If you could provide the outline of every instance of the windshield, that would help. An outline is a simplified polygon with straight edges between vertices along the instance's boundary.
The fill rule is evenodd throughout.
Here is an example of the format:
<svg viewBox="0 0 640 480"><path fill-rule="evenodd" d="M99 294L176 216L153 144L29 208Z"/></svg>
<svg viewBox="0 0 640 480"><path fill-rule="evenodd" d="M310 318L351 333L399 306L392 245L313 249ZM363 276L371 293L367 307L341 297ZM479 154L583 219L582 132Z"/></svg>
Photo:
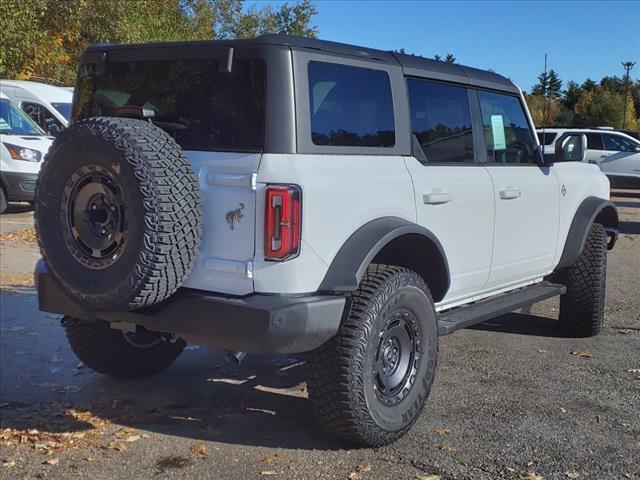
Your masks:
<svg viewBox="0 0 640 480"><path fill-rule="evenodd" d="M52 105L67 121L70 119L71 109L71 103L52 103Z"/></svg>
<svg viewBox="0 0 640 480"><path fill-rule="evenodd" d="M266 65L263 60L252 58L234 58L230 74L226 68L226 60L221 65L221 60L213 58L199 59L110 61L105 75L96 75L94 64L82 65L77 84L74 118L83 118L95 116L124 116L146 118L173 136L183 149L192 150L262 151L264 143L264 128L266 84Z"/></svg>
<svg viewBox="0 0 640 480"><path fill-rule="evenodd" d="M0 133L3 134L28 135L46 135L27 115L12 104L6 99L0 99Z"/></svg>

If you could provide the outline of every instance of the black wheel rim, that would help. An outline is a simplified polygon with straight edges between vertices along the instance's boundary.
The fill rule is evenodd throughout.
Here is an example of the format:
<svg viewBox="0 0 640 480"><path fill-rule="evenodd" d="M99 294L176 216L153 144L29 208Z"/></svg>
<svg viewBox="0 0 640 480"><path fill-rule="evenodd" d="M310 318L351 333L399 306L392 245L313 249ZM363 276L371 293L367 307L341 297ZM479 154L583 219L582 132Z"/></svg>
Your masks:
<svg viewBox="0 0 640 480"><path fill-rule="evenodd" d="M121 184L111 172L97 165L87 165L78 170L71 176L64 189L62 207L65 241L74 257L82 264L93 269L103 269L109 267L119 259L126 244L127 237L126 208Z"/></svg>
<svg viewBox="0 0 640 480"><path fill-rule="evenodd" d="M384 404L390 406L400 403L408 394L415 381L421 358L420 331L420 326L414 314L405 309L394 310L385 320L383 327L379 334L376 352L374 374L374 388L378 399Z"/></svg>

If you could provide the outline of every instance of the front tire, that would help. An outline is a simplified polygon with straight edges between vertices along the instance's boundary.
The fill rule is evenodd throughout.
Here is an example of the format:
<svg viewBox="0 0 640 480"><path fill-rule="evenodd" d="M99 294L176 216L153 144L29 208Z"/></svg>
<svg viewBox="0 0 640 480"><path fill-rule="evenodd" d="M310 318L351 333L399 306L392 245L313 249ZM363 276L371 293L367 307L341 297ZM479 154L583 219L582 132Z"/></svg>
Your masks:
<svg viewBox="0 0 640 480"><path fill-rule="evenodd" d="M8 206L7 196L6 195L3 187L1 185L0 187L0 214L4 213Z"/></svg>
<svg viewBox="0 0 640 480"><path fill-rule="evenodd" d="M344 321L335 337L317 350L310 359L311 377L309 384L309 395L314 412L320 424L334 435L357 444L374 447L391 443L405 435L418 418L429 394L436 370L438 343L435 311L430 293L423 279L416 273L401 267L371 264L361 282L359 288L350 298L349 315Z"/></svg>
<svg viewBox="0 0 640 480"><path fill-rule="evenodd" d="M567 293L561 296L559 320L569 335L579 337L590 337L599 334L604 324L604 311L606 276L607 250L607 234L602 224L594 223L589 232L583 251L574 264L560 271L560 280L567 288Z"/></svg>
<svg viewBox="0 0 640 480"><path fill-rule="evenodd" d="M183 350L186 345L184 341L180 339L171 342L159 334L146 331L130 333L112 329L107 322L99 321L84 321L65 316L63 322L69 343L74 353L86 366L95 371L117 379L139 379L160 373L174 362Z"/></svg>

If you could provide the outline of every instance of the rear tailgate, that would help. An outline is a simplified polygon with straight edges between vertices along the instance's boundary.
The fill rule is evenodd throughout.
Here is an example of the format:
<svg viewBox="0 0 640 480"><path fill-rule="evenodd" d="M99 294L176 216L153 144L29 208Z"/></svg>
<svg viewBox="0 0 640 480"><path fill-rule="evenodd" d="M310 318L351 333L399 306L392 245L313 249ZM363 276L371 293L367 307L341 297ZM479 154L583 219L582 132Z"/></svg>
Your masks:
<svg viewBox="0 0 640 480"><path fill-rule="evenodd" d="M200 181L203 203L203 235L197 263L184 286L191 288L238 295L253 293L252 263L255 247L256 210L256 197L255 180L261 154L256 153L202 152L188 151L187 155Z"/></svg>

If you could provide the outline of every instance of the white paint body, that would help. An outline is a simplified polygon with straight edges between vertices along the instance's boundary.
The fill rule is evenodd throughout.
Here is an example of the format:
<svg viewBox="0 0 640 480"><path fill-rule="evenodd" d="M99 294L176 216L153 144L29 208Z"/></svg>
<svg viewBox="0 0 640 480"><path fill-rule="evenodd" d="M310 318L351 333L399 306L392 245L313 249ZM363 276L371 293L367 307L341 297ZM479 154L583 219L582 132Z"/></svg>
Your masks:
<svg viewBox="0 0 640 480"><path fill-rule="evenodd" d="M62 112L57 109L53 104L67 104L69 109L72 102L73 95L73 91L68 88L59 87L38 82L14 80L6 80L0 80L0 90L4 94L16 105L24 110L24 103L36 104L46 110L48 114L56 119L63 128L68 126L69 121Z"/></svg>
<svg viewBox="0 0 640 480"><path fill-rule="evenodd" d="M204 235L197 264L185 287L240 296L252 293L303 294L317 291L333 259L351 234L370 221L387 216L399 217L426 227L439 238L449 262L451 283L448 293L435 307L442 310L539 281L553 271L560 258L571 222L580 203L588 196L609 197L609 182L595 165L583 163L558 163L548 167L528 166L425 166L412 157L369 155L305 155L186 152L200 180L204 205ZM302 239L300 253L296 258L282 262L264 261L263 249L265 187L271 183L296 184L302 188ZM231 227L226 215L242 206L242 217ZM426 204L425 195L429 198L450 198L444 203Z"/></svg>

